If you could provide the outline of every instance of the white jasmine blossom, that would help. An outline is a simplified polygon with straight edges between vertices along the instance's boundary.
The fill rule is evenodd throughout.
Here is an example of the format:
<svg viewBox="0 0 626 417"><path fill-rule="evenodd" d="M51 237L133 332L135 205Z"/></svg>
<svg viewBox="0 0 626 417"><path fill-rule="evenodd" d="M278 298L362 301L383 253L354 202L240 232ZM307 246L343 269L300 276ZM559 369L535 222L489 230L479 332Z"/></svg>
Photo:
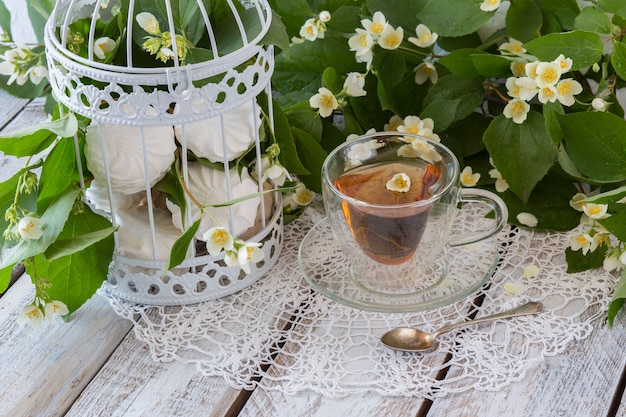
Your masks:
<svg viewBox="0 0 626 417"><path fill-rule="evenodd" d="M482 4L480 5L480 9L483 11L489 12L490 11L494 11L498 9L501 3L501 0L484 0Z"/></svg>
<svg viewBox="0 0 626 417"><path fill-rule="evenodd" d="M519 97L521 100L528 101L535 97L538 93L539 89L533 78L527 77L520 77L514 82L519 88Z"/></svg>
<svg viewBox="0 0 626 417"><path fill-rule="evenodd" d="M409 37L408 41L421 48L427 48L431 46L435 43L438 38L438 34L432 32L426 25L419 23L415 29L416 37Z"/></svg>
<svg viewBox="0 0 626 417"><path fill-rule="evenodd" d="M23 308L19 314L17 319L17 323L22 326L26 324L30 325L32 329L36 329L40 328L44 318L44 315L38 307L34 305L28 305Z"/></svg>
<svg viewBox="0 0 626 417"><path fill-rule="evenodd" d="M508 282L503 285L503 287L504 291L510 294L516 295L521 293L524 289L525 288L523 284L519 282Z"/></svg>
<svg viewBox="0 0 626 417"><path fill-rule="evenodd" d="M319 15L319 20L324 23L326 23L330 21L331 19L331 15L329 11L323 10L325 11L320 12Z"/></svg>
<svg viewBox="0 0 626 417"><path fill-rule="evenodd" d="M385 29L380 35L378 42L381 48L388 50L393 50L397 49L400 45L403 39L403 30L401 26L395 29L389 24Z"/></svg>
<svg viewBox="0 0 626 417"><path fill-rule="evenodd" d="M420 139L416 139L411 141L406 145L400 147L397 152L399 156L411 158L420 158L427 162L433 163L441 161L442 157L436 150L433 145L424 140Z"/></svg>
<svg viewBox="0 0 626 417"><path fill-rule="evenodd" d="M397 127L396 131L403 133L408 133L416 135L420 135L426 137L433 134L434 123L432 119L428 118L422 119L417 116L409 115L404 118L402 124Z"/></svg>
<svg viewBox="0 0 626 417"><path fill-rule="evenodd" d="M362 62L366 63L366 67L369 68L373 59L373 54L372 49L374 45L374 39L371 34L367 31L359 28L356 29L356 34L349 38L348 43L351 51L355 52L355 57L357 62L362 63Z"/></svg>
<svg viewBox="0 0 626 417"><path fill-rule="evenodd" d="M559 81L556 87L556 94L558 99L560 103L566 106L572 106L575 102L574 95L580 94L583 90L582 85L578 81L571 79L564 79Z"/></svg>
<svg viewBox="0 0 626 417"><path fill-rule="evenodd" d="M473 173L472 166L466 166L463 170L460 175L460 180L462 185L466 187L475 187L478 182L480 178L480 173Z"/></svg>
<svg viewBox="0 0 626 417"><path fill-rule="evenodd" d="M546 104L548 102L555 102L557 99L557 89L553 86L545 86L547 87L540 88L538 94L538 99L542 104Z"/></svg>
<svg viewBox="0 0 626 417"><path fill-rule="evenodd" d="M44 313L44 318L52 324L56 321L56 317L63 316L69 314L69 310L67 306L62 302L57 300L53 300L45 304Z"/></svg>
<svg viewBox="0 0 626 417"><path fill-rule="evenodd" d="M411 180L409 176L405 173L396 173L391 179L386 182L386 189L390 191L403 192L409 192L411 185Z"/></svg>
<svg viewBox="0 0 626 417"><path fill-rule="evenodd" d="M563 74L571 70L573 64L573 60L571 58L567 58L562 54L561 54L553 61L555 63L559 66L561 74Z"/></svg>
<svg viewBox="0 0 626 417"><path fill-rule="evenodd" d="M399 116L398 115L394 115L390 118L389 122L384 125L384 131L397 131L398 127L404 124L404 123L403 119Z"/></svg>
<svg viewBox="0 0 626 417"><path fill-rule="evenodd" d="M583 212L592 219L602 219L608 217L607 215L608 205L606 204L585 203L583 206Z"/></svg>
<svg viewBox="0 0 626 417"><path fill-rule="evenodd" d="M511 71L514 76L517 77L521 77L526 76L526 67L527 63L526 61L517 59L518 60L513 60L510 66Z"/></svg>
<svg viewBox="0 0 626 417"><path fill-rule="evenodd" d="M37 65L29 69L28 73L30 80L33 84L38 84L44 79L48 76L48 70L45 66L41 65Z"/></svg>
<svg viewBox="0 0 626 417"><path fill-rule="evenodd" d="M414 79L416 84L420 85L425 84L426 80L430 80L432 84L436 84L438 80L438 74L435 65L429 62L422 62L414 69L415 75Z"/></svg>
<svg viewBox="0 0 626 417"><path fill-rule="evenodd" d="M106 54L112 51L116 48L116 42L112 39L108 37L102 37L94 41L94 45L93 52L98 59L103 60L106 58Z"/></svg>
<svg viewBox="0 0 626 417"><path fill-rule="evenodd" d="M366 19L360 20L363 27L374 39L378 39L378 38L384 31L388 25L387 21L383 13L378 11L373 14L372 20Z"/></svg>
<svg viewBox="0 0 626 417"><path fill-rule="evenodd" d="M570 247L573 251L577 251L582 249L582 254L586 255L589 251L592 252L597 248L597 242L587 233L577 233L571 238L570 243Z"/></svg>
<svg viewBox="0 0 626 417"><path fill-rule="evenodd" d="M514 99L509 101L505 107L503 113L506 118L512 119L514 123L520 124L524 122L527 118L528 113L530 110L530 105L524 101L520 99Z"/></svg>
<svg viewBox="0 0 626 417"><path fill-rule="evenodd" d="M561 74L561 68L559 63L551 62L538 62L536 69L536 74L535 81L538 87L541 88L556 85L560 78Z"/></svg>
<svg viewBox="0 0 626 417"><path fill-rule="evenodd" d="M319 113L321 117L327 117L331 115L334 110L338 108L338 102L336 98L331 91L324 87L318 88L318 93L311 97L309 103L312 108L319 109Z"/></svg>
<svg viewBox="0 0 626 417"><path fill-rule="evenodd" d="M296 189L292 198L293 202L300 206L306 206L312 202L315 197L315 192L308 190L305 185L301 183Z"/></svg>
<svg viewBox="0 0 626 417"><path fill-rule="evenodd" d="M355 72L351 72L347 74L347 77L343 85L343 89L345 90L347 95L354 97L359 97L364 96L368 93L364 90L365 82L365 77L361 73Z"/></svg>
<svg viewBox="0 0 626 417"><path fill-rule="evenodd" d="M320 32L318 28L316 18L311 18L306 20L299 32L300 37L306 40L313 41L320 37ZM321 36L323 37L323 31Z"/></svg>
<svg viewBox="0 0 626 417"><path fill-rule="evenodd" d="M251 242L246 242L243 246L238 249L237 254L237 258L238 262L242 269L246 273L250 273L251 269L249 264L255 264L261 261L264 257L264 253L261 247L261 243Z"/></svg>
<svg viewBox="0 0 626 417"><path fill-rule="evenodd" d="M523 44L519 41L513 38L509 38L509 41L507 42L502 43L499 48L501 52L507 52L513 54L522 54L527 52L527 50L522 46Z"/></svg>
<svg viewBox="0 0 626 417"><path fill-rule="evenodd" d="M488 173L490 177L496 180L495 183L495 188L497 192L502 193L508 190L509 186L505 179L504 179L499 171L494 167L495 168L491 169Z"/></svg>
<svg viewBox="0 0 626 417"><path fill-rule="evenodd" d="M43 221L37 217L29 216L24 216L18 223L17 228L20 235L22 239L29 240L37 240L42 236L43 232Z"/></svg>
<svg viewBox="0 0 626 417"><path fill-rule="evenodd" d="M586 194L581 193L577 193L570 199L569 204L572 208L580 212L583 212L585 203L581 201L587 198Z"/></svg>
<svg viewBox="0 0 626 417"><path fill-rule="evenodd" d="M216 226L211 228L205 232L202 236L202 240L206 241L206 248L210 255L215 256L223 250L229 251L233 249L233 245L234 241L233 236L223 227Z"/></svg>
<svg viewBox="0 0 626 417"><path fill-rule="evenodd" d="M609 103L603 99L598 97L597 97L593 99L591 104L593 109L597 111L604 112L608 110Z"/></svg>
<svg viewBox="0 0 626 417"><path fill-rule="evenodd" d="M524 225L528 227L536 227L538 223L538 219L533 214L525 212L520 212L516 217L520 224Z"/></svg>
<svg viewBox="0 0 626 417"><path fill-rule="evenodd" d="M154 15L148 12L142 12L136 15L136 20L140 27L148 33L152 35L159 35L161 34L158 20L156 18Z"/></svg>

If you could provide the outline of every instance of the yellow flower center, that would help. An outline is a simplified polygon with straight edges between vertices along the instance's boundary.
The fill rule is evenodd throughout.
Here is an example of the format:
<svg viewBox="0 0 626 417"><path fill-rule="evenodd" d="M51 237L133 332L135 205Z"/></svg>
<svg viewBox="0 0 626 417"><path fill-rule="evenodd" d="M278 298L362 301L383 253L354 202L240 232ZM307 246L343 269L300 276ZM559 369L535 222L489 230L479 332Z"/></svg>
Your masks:
<svg viewBox="0 0 626 417"><path fill-rule="evenodd" d="M30 221L25 225L23 226L23 230L26 232L30 232L35 226L33 222L31 221Z"/></svg>
<svg viewBox="0 0 626 417"><path fill-rule="evenodd" d="M332 97L331 97L327 95L322 95L320 101L322 106L325 107L331 107L333 106L333 102Z"/></svg>
<svg viewBox="0 0 626 417"><path fill-rule="evenodd" d="M557 89L560 95L564 96L567 95L571 94L571 84L568 82L562 82L558 85Z"/></svg>
<svg viewBox="0 0 626 417"><path fill-rule="evenodd" d="M588 243L586 237L582 235L581 235L576 238L576 241L579 245L584 246Z"/></svg>
<svg viewBox="0 0 626 417"><path fill-rule="evenodd" d="M374 22L371 26L371 32L378 34L380 34L383 30L383 24L378 22Z"/></svg>
<svg viewBox="0 0 626 417"><path fill-rule="evenodd" d="M511 52L521 53L522 51L521 45L515 44L511 44L508 46L508 50Z"/></svg>
<svg viewBox="0 0 626 417"><path fill-rule="evenodd" d="M542 94L547 97L552 97L554 94L554 90L546 87L542 89Z"/></svg>
<svg viewBox="0 0 626 417"><path fill-rule="evenodd" d="M39 313L37 309L33 309L27 313L26 315L30 320L35 319L39 317Z"/></svg>
<svg viewBox="0 0 626 417"><path fill-rule="evenodd" d="M366 47L368 46L367 35L365 34L363 34L359 36L359 43L361 47Z"/></svg>
<svg viewBox="0 0 626 417"><path fill-rule="evenodd" d="M425 34L424 34L419 37L419 41L423 43L430 41L432 41L433 38L431 34L429 33Z"/></svg>
<svg viewBox="0 0 626 417"><path fill-rule="evenodd" d="M305 30L308 35L312 35L314 34L314 30L312 26L307 26Z"/></svg>
<svg viewBox="0 0 626 417"><path fill-rule="evenodd" d="M398 45L400 43L400 39L399 38L395 33L391 33L387 38L386 40L388 44L390 47L394 47Z"/></svg>
<svg viewBox="0 0 626 417"><path fill-rule="evenodd" d="M560 74L552 68L548 68L547 70L543 72L542 77L543 80L547 83L552 83L559 79Z"/></svg>
<svg viewBox="0 0 626 417"><path fill-rule="evenodd" d="M473 182L473 179L472 174L468 173L464 173L462 177L462 183L466 183L465 184Z"/></svg>
<svg viewBox="0 0 626 417"><path fill-rule="evenodd" d="M252 254L254 250L254 248L252 247L246 247L246 258L249 262L252 258Z"/></svg>
<svg viewBox="0 0 626 417"><path fill-rule="evenodd" d="M512 112L516 115L523 114L526 112L524 105L520 102L515 102L511 107Z"/></svg>
<svg viewBox="0 0 626 417"><path fill-rule="evenodd" d="M412 125L414 126L407 126L407 132L413 134L418 134L420 130L418 126L416 125Z"/></svg>
<svg viewBox="0 0 626 417"><path fill-rule="evenodd" d="M588 209L590 215L597 215L601 213L601 208L598 206L593 206Z"/></svg>
<svg viewBox="0 0 626 417"><path fill-rule="evenodd" d="M222 246L227 242L228 238L228 233L224 230L218 230L213 233L213 234L211 238L212 242L215 244Z"/></svg>

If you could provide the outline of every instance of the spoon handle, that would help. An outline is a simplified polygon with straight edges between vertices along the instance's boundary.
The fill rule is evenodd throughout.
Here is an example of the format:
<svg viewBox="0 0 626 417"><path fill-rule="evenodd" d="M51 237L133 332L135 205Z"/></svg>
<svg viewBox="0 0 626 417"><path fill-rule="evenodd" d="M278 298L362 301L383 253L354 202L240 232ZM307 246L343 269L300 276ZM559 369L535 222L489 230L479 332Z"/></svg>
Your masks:
<svg viewBox="0 0 626 417"><path fill-rule="evenodd" d="M495 314L479 318L469 321L450 324L439 329L436 333L437 335L448 332L454 329L471 325L477 324L494 320L513 317L523 315L534 314L540 312L543 306L541 303L535 302L529 302L512 309Z"/></svg>

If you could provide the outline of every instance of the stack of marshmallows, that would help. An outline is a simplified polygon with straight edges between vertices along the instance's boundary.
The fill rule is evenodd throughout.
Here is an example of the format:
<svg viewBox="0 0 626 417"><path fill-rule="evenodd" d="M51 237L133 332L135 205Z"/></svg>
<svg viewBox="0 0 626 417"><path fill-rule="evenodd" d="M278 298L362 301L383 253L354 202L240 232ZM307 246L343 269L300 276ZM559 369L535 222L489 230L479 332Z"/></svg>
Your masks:
<svg viewBox="0 0 626 417"><path fill-rule="evenodd" d="M210 214L201 212L200 208L192 203L184 226L180 207L155 190L151 190L156 248L153 244L147 202L146 189L151 188L165 176L174 162L178 144L185 143L188 150L196 156L218 164L228 161L232 161L246 153L255 142L260 114L253 102L248 102L232 111L220 116L180 126L152 127L133 127L101 123L93 123L87 128L85 153L88 167L94 178L85 193L89 202L98 209L114 214L118 230L118 253L129 258L145 260L167 260L173 244L180 236L185 227L203 217L195 239L201 240L204 232L213 226L221 226L237 237L246 237L252 234L261 201L259 197L251 198L228 207L206 207ZM226 178L228 174L231 193L230 200L259 192L257 182L251 178L247 169L231 168L229 173L194 160L188 163L187 189L202 206L229 202ZM221 140L223 125L225 141ZM111 187L110 194L107 186L109 181Z"/></svg>

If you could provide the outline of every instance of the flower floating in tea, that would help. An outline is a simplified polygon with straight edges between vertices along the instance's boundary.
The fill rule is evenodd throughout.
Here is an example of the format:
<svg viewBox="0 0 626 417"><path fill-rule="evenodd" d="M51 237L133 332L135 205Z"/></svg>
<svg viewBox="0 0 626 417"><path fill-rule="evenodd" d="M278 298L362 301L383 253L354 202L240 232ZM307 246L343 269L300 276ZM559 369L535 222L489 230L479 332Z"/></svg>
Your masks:
<svg viewBox="0 0 626 417"><path fill-rule="evenodd" d="M386 189L390 191L403 192L409 192L411 185L411 180L409 176L405 173L396 173L390 180L386 182Z"/></svg>

